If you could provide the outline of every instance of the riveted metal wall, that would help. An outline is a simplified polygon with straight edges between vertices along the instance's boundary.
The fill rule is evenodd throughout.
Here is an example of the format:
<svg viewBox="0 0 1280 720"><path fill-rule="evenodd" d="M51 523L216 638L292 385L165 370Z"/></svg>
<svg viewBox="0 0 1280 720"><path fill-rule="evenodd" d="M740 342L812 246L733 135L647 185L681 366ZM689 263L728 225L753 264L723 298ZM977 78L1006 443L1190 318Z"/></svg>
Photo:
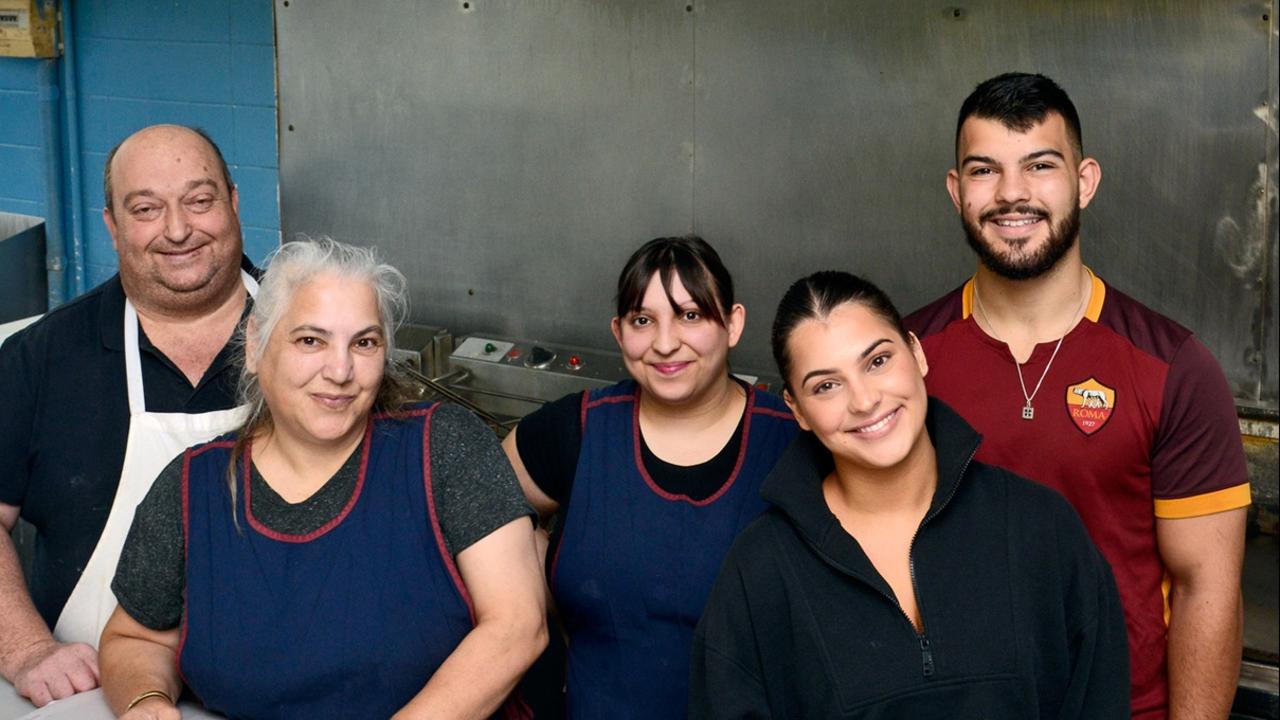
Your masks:
<svg viewBox="0 0 1280 720"><path fill-rule="evenodd" d="M1280 302L1280 222L1280 198L1277 194L1280 162L1280 136L1277 123L1280 88L1280 15L1280 2L1271 0L1269 14L1269 47L1268 96L1266 108L1257 115L1266 128L1266 143L1265 166L1259 169L1264 176L1263 198L1260 222L1263 247L1265 251L1263 293L1257 313L1261 318L1257 335L1262 358L1262 369L1258 376L1258 391L1248 397L1260 399L1274 410L1277 404L1277 379L1280 374L1280 325L1278 321Z"/></svg>
<svg viewBox="0 0 1280 720"><path fill-rule="evenodd" d="M750 318L734 364L749 371L769 369L768 327L777 298L795 277L825 267L849 268L877 280L908 311L962 282L975 266L944 189L958 105L978 81L1009 69L1045 72L1069 90L1082 115L1085 147L1103 166L1102 189L1082 218L1085 261L1109 282L1195 330L1219 358L1242 404L1276 406L1276 0L1193 2L998 0L907 3L737 0L486 0L435 2L277 0L282 225L287 238L301 231L379 247L412 279L414 318L450 328L608 348L613 281L628 253L649 237L697 231L719 248L735 277Z"/></svg>

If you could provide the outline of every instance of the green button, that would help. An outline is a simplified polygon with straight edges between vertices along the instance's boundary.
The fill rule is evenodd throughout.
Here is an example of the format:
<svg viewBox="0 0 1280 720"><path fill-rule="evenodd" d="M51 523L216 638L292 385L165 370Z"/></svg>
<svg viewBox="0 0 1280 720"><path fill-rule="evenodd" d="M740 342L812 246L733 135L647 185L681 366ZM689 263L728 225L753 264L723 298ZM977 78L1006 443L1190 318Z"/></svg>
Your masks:
<svg viewBox="0 0 1280 720"><path fill-rule="evenodd" d="M486 343L484 346L484 354L490 354L496 351L496 346L492 343Z"/></svg>

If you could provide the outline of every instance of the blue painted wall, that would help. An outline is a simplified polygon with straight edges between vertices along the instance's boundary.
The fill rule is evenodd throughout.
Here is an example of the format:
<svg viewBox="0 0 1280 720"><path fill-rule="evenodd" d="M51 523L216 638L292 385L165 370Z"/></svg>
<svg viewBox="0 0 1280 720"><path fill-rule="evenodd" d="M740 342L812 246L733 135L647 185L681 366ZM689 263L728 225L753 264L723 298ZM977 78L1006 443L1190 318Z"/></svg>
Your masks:
<svg viewBox="0 0 1280 720"><path fill-rule="evenodd" d="M95 286L116 272L116 256L101 218L103 203L101 180L106 154L117 142L141 127L166 121L204 128L221 147L239 189L241 218L247 253L258 262L279 242L273 7L268 0L63 0L63 15L70 14L74 52L76 88L63 88L63 95L73 97L78 114L82 196L80 205L86 288ZM38 60L0 58L0 211L46 216L37 80ZM71 222L66 223L68 242L73 242ZM64 125L64 149L69 139Z"/></svg>
<svg viewBox="0 0 1280 720"><path fill-rule="evenodd" d="M37 79L38 61L0 57L0 211L41 216L45 214L45 184L44 179Z"/></svg>

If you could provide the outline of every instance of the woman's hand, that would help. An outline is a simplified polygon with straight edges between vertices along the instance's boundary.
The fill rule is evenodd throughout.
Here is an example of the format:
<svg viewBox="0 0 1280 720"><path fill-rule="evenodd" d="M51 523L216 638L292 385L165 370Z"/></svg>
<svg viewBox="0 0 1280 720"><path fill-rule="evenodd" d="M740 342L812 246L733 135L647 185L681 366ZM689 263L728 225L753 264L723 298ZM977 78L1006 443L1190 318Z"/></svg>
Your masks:
<svg viewBox="0 0 1280 720"><path fill-rule="evenodd" d="M103 689L110 707L117 716L131 720L173 720L182 716L169 698L177 698L182 688L178 675L176 653L180 640L179 629L156 631L140 624L121 607L117 607L105 627L100 644L99 655ZM151 691L157 691L165 694L144 698L130 709L128 705L141 695Z"/></svg>
<svg viewBox="0 0 1280 720"><path fill-rule="evenodd" d="M119 720L180 720L182 714L176 706L165 698L157 696L144 699L138 703L134 708L119 716Z"/></svg>

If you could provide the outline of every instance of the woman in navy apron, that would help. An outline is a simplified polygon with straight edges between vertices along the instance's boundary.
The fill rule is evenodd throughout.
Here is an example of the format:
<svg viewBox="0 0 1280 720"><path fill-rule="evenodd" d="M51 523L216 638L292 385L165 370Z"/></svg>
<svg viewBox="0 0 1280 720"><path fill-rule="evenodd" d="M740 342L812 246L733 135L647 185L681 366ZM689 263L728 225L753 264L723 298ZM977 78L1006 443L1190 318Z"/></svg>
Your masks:
<svg viewBox="0 0 1280 720"><path fill-rule="evenodd" d="M189 449L164 470L137 511L112 586L120 602L102 636L103 687L113 711L127 718L177 718L175 702L184 683L207 708L233 718L525 717L525 707L508 699L517 680L545 645L544 603L529 509L492 433L465 411L449 405L411 404L389 361L394 328L404 309L404 277L366 250L325 240L284 244L270 263L246 330L246 356L242 387L250 415L240 430Z"/></svg>
<svg viewBox="0 0 1280 720"><path fill-rule="evenodd" d="M727 354L741 336L746 318L743 305L734 303L732 279L713 248L697 237L653 239L633 254L620 275L613 331L631 379L606 388L568 396L527 416L503 443L530 502L544 516L557 515L547 559L548 581L567 642L565 705L570 718L679 718L685 716L691 638L717 570L734 537L764 509L758 488L797 430L781 399L730 376Z"/></svg>

